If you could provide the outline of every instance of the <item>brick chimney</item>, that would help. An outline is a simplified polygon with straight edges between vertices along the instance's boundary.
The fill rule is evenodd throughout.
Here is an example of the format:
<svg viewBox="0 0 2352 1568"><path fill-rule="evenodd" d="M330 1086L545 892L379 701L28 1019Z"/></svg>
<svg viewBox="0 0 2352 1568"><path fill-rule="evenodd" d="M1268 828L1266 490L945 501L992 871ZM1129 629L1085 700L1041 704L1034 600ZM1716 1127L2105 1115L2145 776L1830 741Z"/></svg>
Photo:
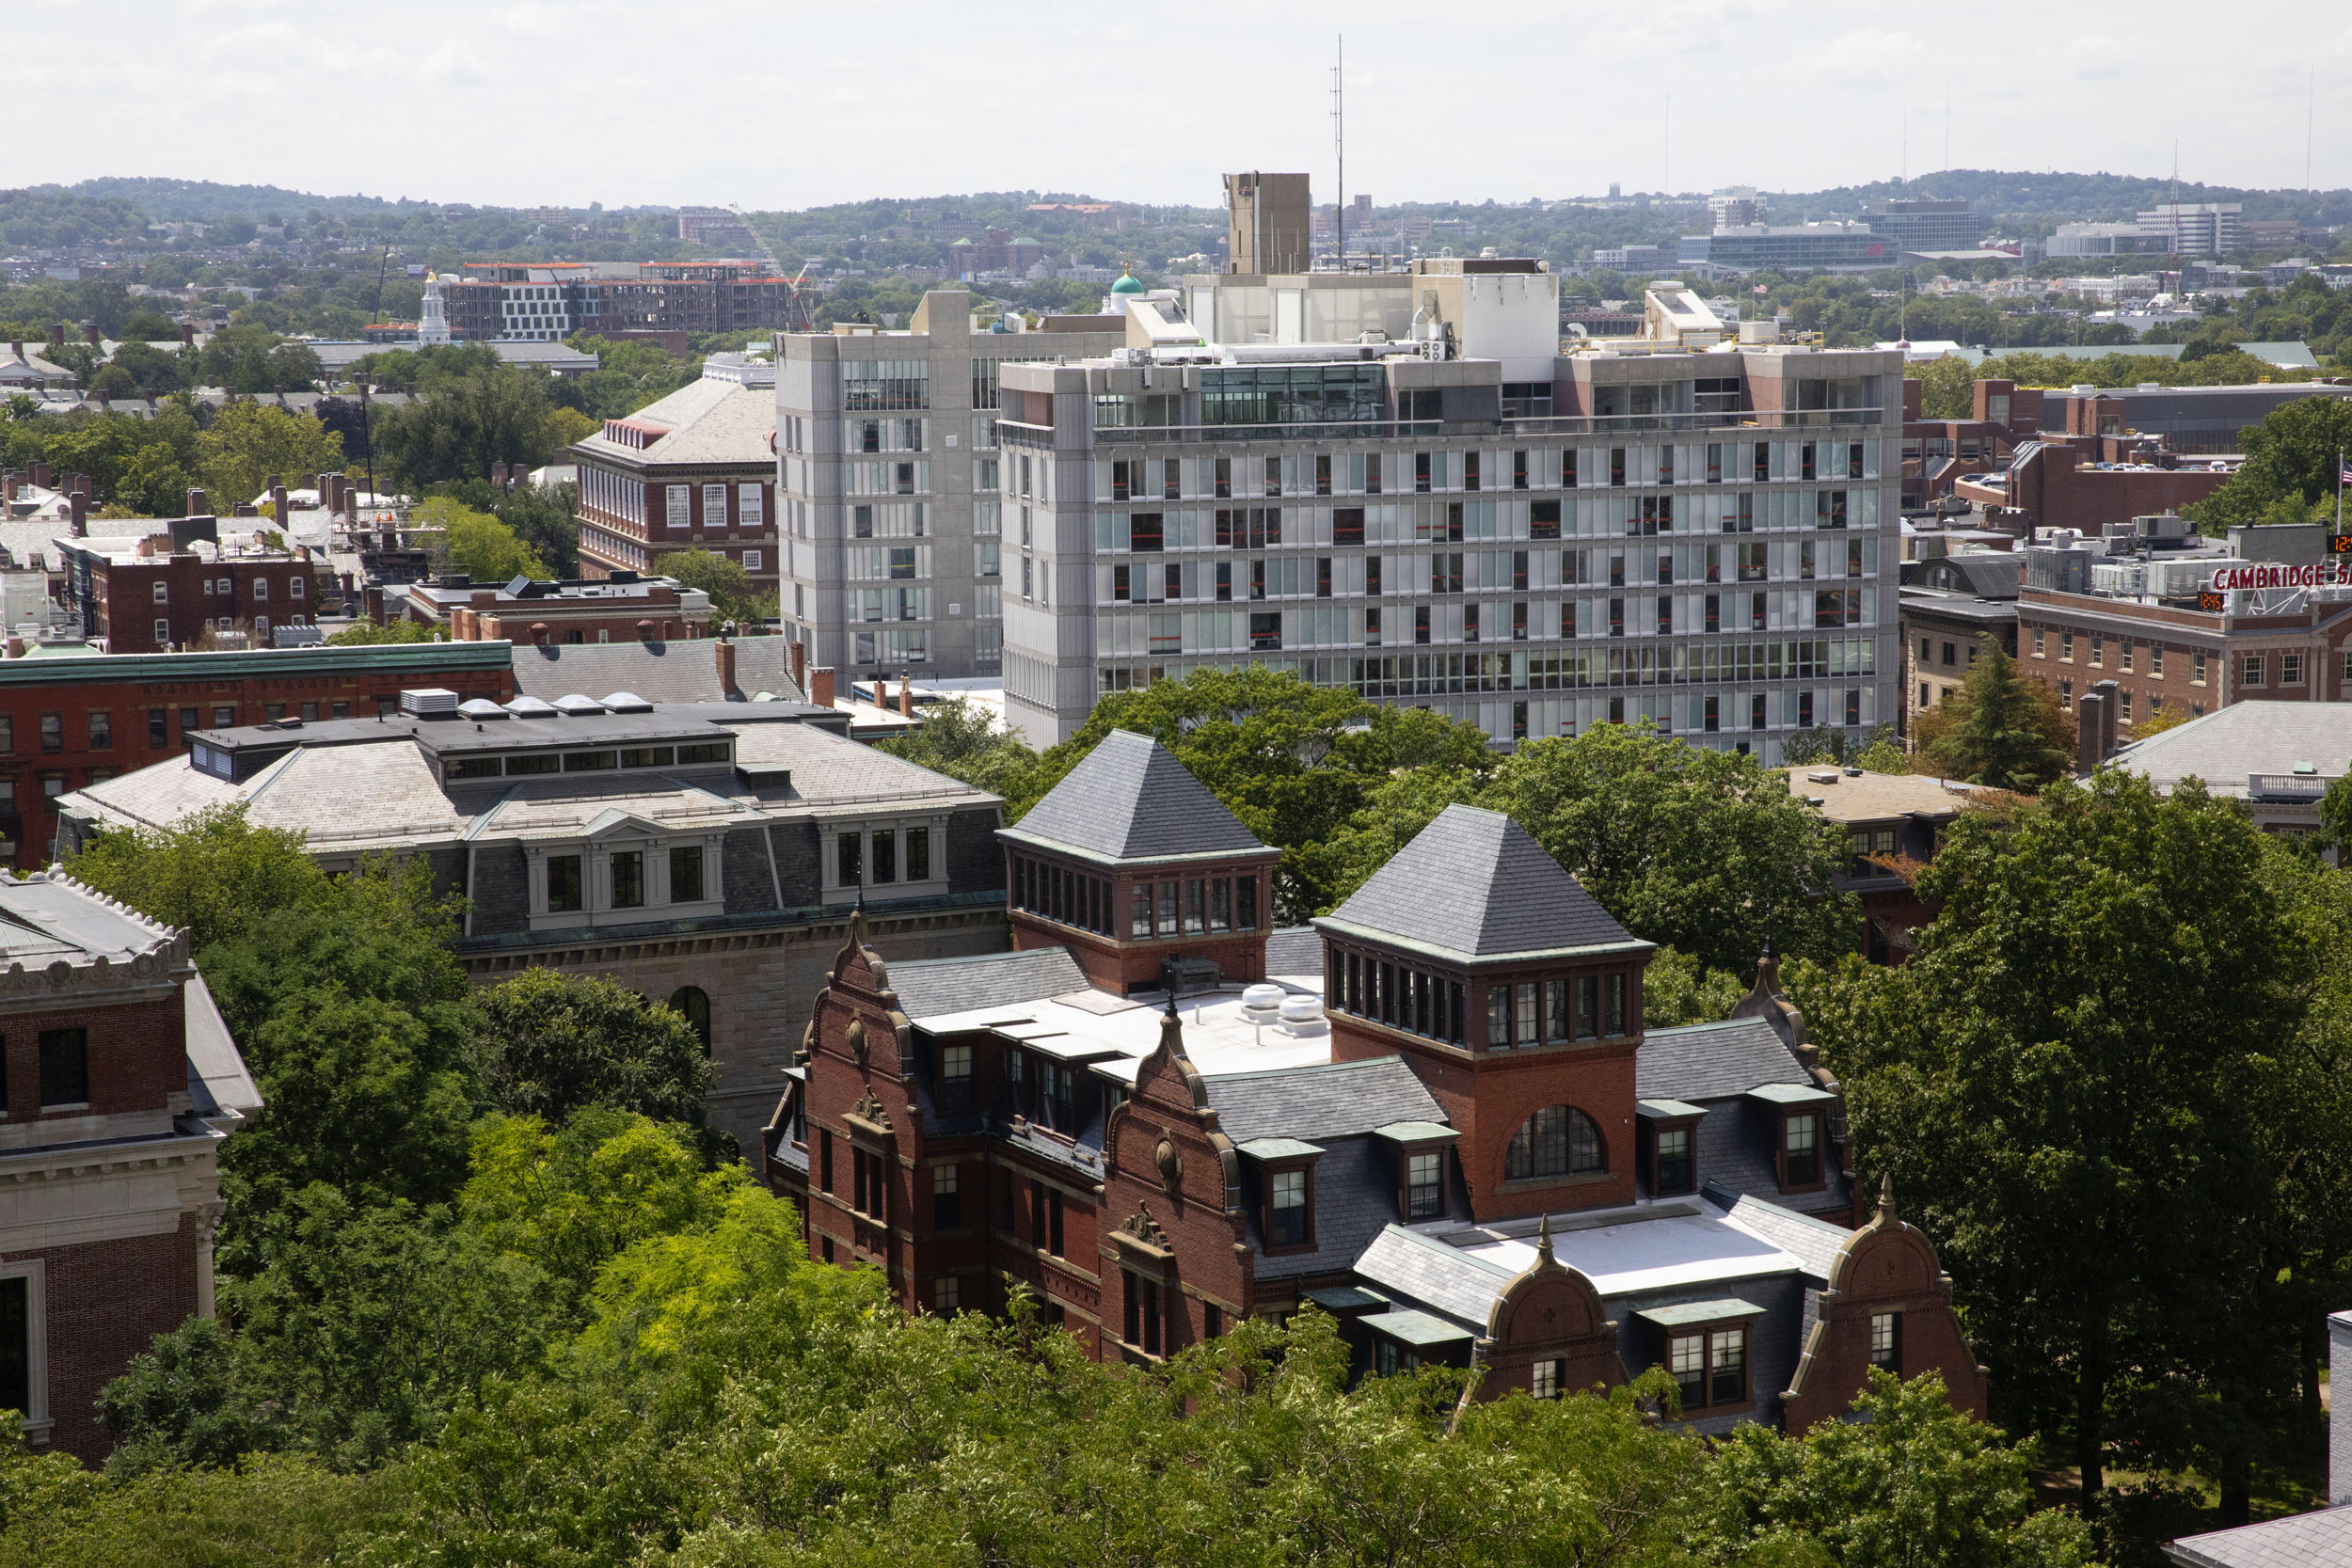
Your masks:
<svg viewBox="0 0 2352 1568"><path fill-rule="evenodd" d="M910 719L914 716L914 705L911 674L902 675L898 695L898 711L901 717Z"/></svg>
<svg viewBox="0 0 2352 1568"><path fill-rule="evenodd" d="M642 618L635 625L640 642L650 644L657 641L658 626L651 618Z"/></svg>
<svg viewBox="0 0 2352 1568"><path fill-rule="evenodd" d="M288 526L289 510L287 490L282 483L273 482L269 488L274 518L278 529L282 531Z"/></svg>
<svg viewBox="0 0 2352 1568"><path fill-rule="evenodd" d="M53 347L63 348L65 341L65 331L63 323L53 323L50 329L50 341Z"/></svg>
<svg viewBox="0 0 2352 1568"><path fill-rule="evenodd" d="M831 709L835 705L835 670L831 667L817 667L809 670L808 700L812 705Z"/></svg>
<svg viewBox="0 0 2352 1568"><path fill-rule="evenodd" d="M531 634L534 644L543 648L550 645L550 629L545 622L534 622L531 627Z"/></svg>
<svg viewBox="0 0 2352 1568"><path fill-rule="evenodd" d="M44 461L35 461L31 466L31 482L36 488L50 488L52 473L50 466Z"/></svg>
<svg viewBox="0 0 2352 1568"><path fill-rule="evenodd" d="M794 685L804 691L806 688L806 645L796 640L789 644L789 655L791 674Z"/></svg>
<svg viewBox="0 0 2352 1568"><path fill-rule="evenodd" d="M11 356L20 360L24 359L24 345L21 340L16 340L10 342Z"/></svg>
<svg viewBox="0 0 2352 1568"><path fill-rule="evenodd" d="M80 538L87 536L87 496L76 489L70 496L70 529L72 537Z"/></svg>
<svg viewBox="0 0 2352 1568"><path fill-rule="evenodd" d="M736 672L737 651L733 643L723 637L713 642L718 684L723 695L730 698L739 694Z"/></svg>
<svg viewBox="0 0 2352 1568"><path fill-rule="evenodd" d="M85 325L85 339L88 346L99 347L103 342L103 334L97 324L91 323Z"/></svg>
<svg viewBox="0 0 2352 1568"><path fill-rule="evenodd" d="M180 340L183 348L192 348L194 344L195 329L193 324L183 322L179 327Z"/></svg>
<svg viewBox="0 0 2352 1568"><path fill-rule="evenodd" d="M2111 700L2095 687L2077 700L2077 768L2087 770L2106 760L2104 738L2106 732L2106 724L2103 711Z"/></svg>
<svg viewBox="0 0 2352 1568"><path fill-rule="evenodd" d="M889 691L886 675L878 673L875 679L874 703L877 707L887 710L889 706Z"/></svg>
<svg viewBox="0 0 2352 1568"><path fill-rule="evenodd" d="M22 481L18 470L10 469L0 475L0 499L12 503L17 497Z"/></svg>
<svg viewBox="0 0 2352 1568"><path fill-rule="evenodd" d="M187 490L184 515L192 517L209 515L209 503L207 492L199 487Z"/></svg>
<svg viewBox="0 0 2352 1568"><path fill-rule="evenodd" d="M491 466L490 482L493 486L502 492L508 488L508 465L503 461L497 461Z"/></svg>

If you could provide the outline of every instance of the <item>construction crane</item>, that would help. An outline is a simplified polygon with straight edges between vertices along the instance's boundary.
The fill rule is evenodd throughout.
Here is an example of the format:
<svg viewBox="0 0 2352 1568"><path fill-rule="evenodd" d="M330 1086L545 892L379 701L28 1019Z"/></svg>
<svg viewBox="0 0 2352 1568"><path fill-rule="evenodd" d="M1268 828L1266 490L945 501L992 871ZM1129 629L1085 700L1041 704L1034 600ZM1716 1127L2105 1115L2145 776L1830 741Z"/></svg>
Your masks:
<svg viewBox="0 0 2352 1568"><path fill-rule="evenodd" d="M810 261L804 261L800 272L787 280L787 293L783 310L783 330L789 332L808 332L816 330L813 313L813 291L806 287ZM739 203L730 203L729 208L743 223L758 244L769 277L783 277L782 265L771 247L753 225Z"/></svg>

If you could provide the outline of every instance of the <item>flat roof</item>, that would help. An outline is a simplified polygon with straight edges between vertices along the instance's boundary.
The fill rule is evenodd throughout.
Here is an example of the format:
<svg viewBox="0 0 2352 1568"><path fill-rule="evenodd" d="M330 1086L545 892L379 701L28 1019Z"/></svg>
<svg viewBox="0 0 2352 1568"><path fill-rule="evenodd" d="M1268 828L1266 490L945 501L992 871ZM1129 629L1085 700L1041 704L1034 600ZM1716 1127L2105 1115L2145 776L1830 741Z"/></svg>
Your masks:
<svg viewBox="0 0 2352 1568"><path fill-rule="evenodd" d="M935 1036L966 1031L991 1031L1017 1037L1032 1049L1085 1054L1096 1073L1132 1087L1139 1064L1158 1047L1165 1004L1162 992L1125 997L1089 989L1045 999L1000 1004L914 1020ZM1325 1065L1330 1062L1329 1025L1319 1020L1300 1033L1279 1023L1262 1023L1243 1011L1238 987L1180 998L1178 1005L1187 1055L1201 1074L1215 1076ZM1320 990L1273 980L1289 994L1320 997Z"/></svg>
<svg viewBox="0 0 2352 1568"><path fill-rule="evenodd" d="M1855 774L1833 764L1791 766L1788 771L1789 794L1804 801L1818 798L1822 803L1815 809L1830 821L1843 823L1876 821L1915 815L1951 816L1967 807L1976 785L1922 775L1886 774L1865 771Z"/></svg>

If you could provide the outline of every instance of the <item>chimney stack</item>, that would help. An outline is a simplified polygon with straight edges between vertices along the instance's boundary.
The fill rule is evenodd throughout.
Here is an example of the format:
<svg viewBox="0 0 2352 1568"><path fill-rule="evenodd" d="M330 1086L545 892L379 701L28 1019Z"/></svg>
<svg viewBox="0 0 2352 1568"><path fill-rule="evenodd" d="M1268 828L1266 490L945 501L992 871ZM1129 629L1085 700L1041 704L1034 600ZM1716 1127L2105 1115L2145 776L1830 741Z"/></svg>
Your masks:
<svg viewBox="0 0 2352 1568"><path fill-rule="evenodd" d="M50 329L50 341L53 347L63 348L65 341L65 331L63 323L53 323Z"/></svg>
<svg viewBox="0 0 2352 1568"><path fill-rule="evenodd" d="M6 646L7 657L23 657L25 650L22 637L11 633L7 639Z"/></svg>
<svg viewBox="0 0 2352 1568"><path fill-rule="evenodd" d="M721 638L714 642L718 684L723 697L731 698L739 694L736 671L736 648L730 641Z"/></svg>
<svg viewBox="0 0 2352 1568"><path fill-rule="evenodd" d="M2101 742L2100 760L2104 761L2112 757L2118 748L2118 721L2120 706L2120 684L2110 678L2097 683L2092 689L2104 697L2105 703L2101 712Z"/></svg>
<svg viewBox="0 0 2352 1568"><path fill-rule="evenodd" d="M85 473L78 473L72 476L72 484L74 491L84 498L86 501L92 496L92 477Z"/></svg>
<svg viewBox="0 0 2352 1568"><path fill-rule="evenodd" d="M103 335L99 326L94 322L85 325L85 338L88 346L99 347L103 345Z"/></svg>
<svg viewBox="0 0 2352 1568"><path fill-rule="evenodd" d="M51 487L52 472L51 466L44 461L35 461L31 466L31 482L36 488L45 489Z"/></svg>
<svg viewBox="0 0 2352 1568"><path fill-rule="evenodd" d="M545 647L550 645L550 630L547 623L541 622L532 624L531 632L534 645Z"/></svg>
<svg viewBox="0 0 2352 1568"><path fill-rule="evenodd" d="M910 719L914 716L914 705L911 673L902 675L898 695L898 711L901 717Z"/></svg>
<svg viewBox="0 0 2352 1568"><path fill-rule="evenodd" d="M490 481L493 487L504 493L508 487L508 465L502 460L492 463L490 473Z"/></svg>
<svg viewBox="0 0 2352 1568"><path fill-rule="evenodd" d="M809 671L808 699L813 705L831 709L835 704L835 670L831 667L816 667Z"/></svg>
<svg viewBox="0 0 2352 1568"><path fill-rule="evenodd" d="M2079 697L2077 704L2077 767L2081 771L2093 768L2106 759L2103 744L2105 722L2102 711L2109 700L2095 687Z"/></svg>
<svg viewBox="0 0 2352 1568"><path fill-rule="evenodd" d="M179 327L180 340L183 348L192 348L194 344L195 329L193 324L183 322Z"/></svg>
<svg viewBox="0 0 2352 1568"><path fill-rule="evenodd" d="M791 676L795 686L805 692L806 687L806 644L795 639L790 644L789 651Z"/></svg>
<svg viewBox="0 0 2352 1568"><path fill-rule="evenodd" d="M11 341L10 346L12 357L20 360L24 359L24 345L21 340Z"/></svg>
<svg viewBox="0 0 2352 1568"><path fill-rule="evenodd" d="M18 495L21 480L19 470L9 469L0 474L0 499L8 502L13 502Z"/></svg>
<svg viewBox="0 0 2352 1568"><path fill-rule="evenodd" d="M209 515L208 493L199 487L187 490L184 515L192 517Z"/></svg>
<svg viewBox="0 0 2352 1568"><path fill-rule="evenodd" d="M273 477L269 489L274 519L278 530L282 532L288 526L289 512L288 493L285 487Z"/></svg>
<svg viewBox="0 0 2352 1568"><path fill-rule="evenodd" d="M70 495L70 524L71 535L75 538L87 537L87 516L88 498L82 491L76 490Z"/></svg>

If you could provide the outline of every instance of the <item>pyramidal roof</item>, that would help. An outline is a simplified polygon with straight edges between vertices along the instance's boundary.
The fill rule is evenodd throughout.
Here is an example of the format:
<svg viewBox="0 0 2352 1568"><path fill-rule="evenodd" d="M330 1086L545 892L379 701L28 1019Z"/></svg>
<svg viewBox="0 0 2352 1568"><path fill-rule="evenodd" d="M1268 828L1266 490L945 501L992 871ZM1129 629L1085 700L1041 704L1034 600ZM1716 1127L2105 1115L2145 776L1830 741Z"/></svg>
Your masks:
<svg viewBox="0 0 2352 1568"><path fill-rule="evenodd" d="M1461 959L1619 946L1645 946L1610 915L1526 831L1502 813L1456 804L1446 809L1328 916L1315 923L1347 932L1434 950Z"/></svg>
<svg viewBox="0 0 2352 1568"><path fill-rule="evenodd" d="M1078 851L1103 859L1131 861L1206 854L1230 854L1267 848L1154 737L1126 731L1112 731L1013 827L1002 831L1007 837Z"/></svg>

